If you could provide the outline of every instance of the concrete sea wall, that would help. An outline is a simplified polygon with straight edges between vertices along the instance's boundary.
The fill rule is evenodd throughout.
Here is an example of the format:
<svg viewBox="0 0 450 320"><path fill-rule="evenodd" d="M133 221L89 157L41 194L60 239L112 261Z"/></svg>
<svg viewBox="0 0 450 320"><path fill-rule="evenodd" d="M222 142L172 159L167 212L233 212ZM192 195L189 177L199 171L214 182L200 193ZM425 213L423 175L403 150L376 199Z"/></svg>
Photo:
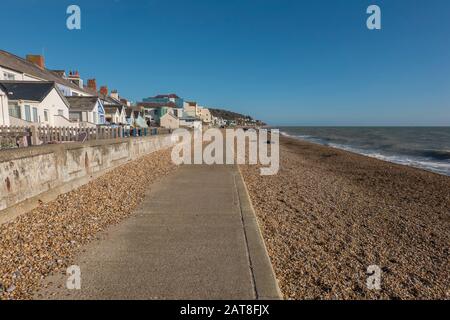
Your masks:
<svg viewBox="0 0 450 320"><path fill-rule="evenodd" d="M171 135L159 135L147 137L92 141L84 143L74 143L33 147L20 149L6 150L0 152L0 224L20 214L35 207L42 201L50 201L60 194L67 192L116 167L147 154L172 146Z"/></svg>

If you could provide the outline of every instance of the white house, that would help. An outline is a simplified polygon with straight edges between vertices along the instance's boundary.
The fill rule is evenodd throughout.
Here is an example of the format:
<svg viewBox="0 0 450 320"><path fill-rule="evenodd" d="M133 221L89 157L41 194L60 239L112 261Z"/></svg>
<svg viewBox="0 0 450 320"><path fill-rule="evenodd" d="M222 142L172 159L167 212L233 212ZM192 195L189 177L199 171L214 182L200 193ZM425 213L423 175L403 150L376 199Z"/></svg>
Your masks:
<svg viewBox="0 0 450 320"><path fill-rule="evenodd" d="M98 95L105 109L106 117L106 121L110 123L118 124L122 124L126 125L128 123L127 119L127 115L126 111L130 108L127 105L129 101L122 102L118 93L117 90L113 90L109 96L108 94L108 90L106 86L100 88ZM127 99L123 99L124 101Z"/></svg>
<svg viewBox="0 0 450 320"><path fill-rule="evenodd" d="M102 125L106 123L105 116L105 111L103 105L98 97L78 96L74 96L70 97L66 97L70 105L69 110L69 120L79 123L83 125Z"/></svg>
<svg viewBox="0 0 450 320"><path fill-rule="evenodd" d="M105 107L104 105L105 114L105 118L107 123L112 124L119 124L121 123L120 118L120 106L118 106L106 105Z"/></svg>
<svg viewBox="0 0 450 320"><path fill-rule="evenodd" d="M133 126L134 126L135 116L135 112L130 108L129 107L126 111L126 116L127 124Z"/></svg>
<svg viewBox="0 0 450 320"><path fill-rule="evenodd" d="M126 111L128 108L122 105L120 106L119 107L119 122L117 123L123 124L127 124L126 116L127 117Z"/></svg>
<svg viewBox="0 0 450 320"><path fill-rule="evenodd" d="M189 128L193 128L197 129L202 127L202 122L197 118L195 117L185 116L179 119L179 125L180 127Z"/></svg>
<svg viewBox="0 0 450 320"><path fill-rule="evenodd" d="M200 117L203 122L207 124L211 124L212 122L212 116L209 109L205 108L200 108Z"/></svg>
<svg viewBox="0 0 450 320"><path fill-rule="evenodd" d="M144 117L143 117L139 108L133 107L135 108L127 108L126 111L127 123L132 126L136 127L147 128L148 126Z"/></svg>
<svg viewBox="0 0 450 320"><path fill-rule="evenodd" d="M105 119L107 123L112 124L127 124L126 116L126 109L124 106L118 105L104 105L105 115Z"/></svg>
<svg viewBox="0 0 450 320"><path fill-rule="evenodd" d="M54 82L22 81L0 81L0 89L6 94L8 106L9 125L31 125L36 124L54 126L70 126L69 115L69 104L67 100Z"/></svg>
<svg viewBox="0 0 450 320"><path fill-rule="evenodd" d="M184 112L186 116L191 117L198 117L199 115L199 108L196 102L190 102L188 101L184 103Z"/></svg>
<svg viewBox="0 0 450 320"><path fill-rule="evenodd" d="M0 50L0 81L34 81L55 82L57 86L63 94L65 96L93 96L92 92L84 88L82 80L79 78L79 74L76 72L71 73L69 77L66 77L64 72L54 72L45 68L45 61L43 56L37 55L27 55L26 59L17 56L5 51Z"/></svg>
<svg viewBox="0 0 450 320"><path fill-rule="evenodd" d="M180 121L172 112L168 112L160 118L160 126L164 128L171 129L176 129L180 127Z"/></svg>

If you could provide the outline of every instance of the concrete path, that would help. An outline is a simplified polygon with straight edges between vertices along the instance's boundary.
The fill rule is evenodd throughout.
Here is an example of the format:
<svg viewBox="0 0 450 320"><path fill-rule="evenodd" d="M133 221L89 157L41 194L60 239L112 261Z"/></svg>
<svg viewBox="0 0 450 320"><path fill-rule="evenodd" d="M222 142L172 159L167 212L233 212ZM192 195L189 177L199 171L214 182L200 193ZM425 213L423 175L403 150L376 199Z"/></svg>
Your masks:
<svg viewBox="0 0 450 320"><path fill-rule="evenodd" d="M241 176L236 166L185 166L152 187L141 206L133 216L119 225L108 230L103 239L92 244L75 261L81 268L82 290L66 290L66 276L58 275L45 280L50 287L41 293L45 299L280 299L280 294L268 256Z"/></svg>

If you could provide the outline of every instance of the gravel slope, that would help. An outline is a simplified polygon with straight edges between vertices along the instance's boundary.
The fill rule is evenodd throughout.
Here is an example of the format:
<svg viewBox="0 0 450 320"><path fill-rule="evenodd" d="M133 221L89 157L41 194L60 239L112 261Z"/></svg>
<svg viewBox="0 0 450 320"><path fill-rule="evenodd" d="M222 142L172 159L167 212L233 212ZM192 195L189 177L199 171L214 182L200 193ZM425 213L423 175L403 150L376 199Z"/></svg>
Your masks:
<svg viewBox="0 0 450 320"><path fill-rule="evenodd" d="M69 193L61 195L53 202L45 204L7 224L0 225L0 299L29 299L44 277L54 272L65 270L70 264L70 260L82 246L96 239L96 234L108 227L117 223L129 216L140 202L151 184L176 169L172 163L169 149L156 152L115 169L84 186Z"/></svg>
<svg viewBox="0 0 450 320"><path fill-rule="evenodd" d="M241 166L281 288L286 298L296 299L450 299L450 269L449 256L450 234L450 178L412 168L397 165L318 145L281 137L281 170L277 176L262 177L255 166ZM369 291L366 285L366 270L369 265L378 265L383 269L381 291Z"/></svg>

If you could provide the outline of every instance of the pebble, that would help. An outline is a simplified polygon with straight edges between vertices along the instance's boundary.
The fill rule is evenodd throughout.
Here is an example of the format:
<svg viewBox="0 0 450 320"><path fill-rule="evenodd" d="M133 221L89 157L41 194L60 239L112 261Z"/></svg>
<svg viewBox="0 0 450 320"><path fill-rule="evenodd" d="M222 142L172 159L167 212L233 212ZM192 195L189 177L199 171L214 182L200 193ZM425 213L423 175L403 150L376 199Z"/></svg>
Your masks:
<svg viewBox="0 0 450 320"><path fill-rule="evenodd" d="M7 289L7 293L9 293L13 292L16 288L16 287L17 286L13 285L11 286Z"/></svg>
<svg viewBox="0 0 450 320"><path fill-rule="evenodd" d="M448 248L450 243L449 224L442 218L450 215L450 178L410 167L397 165L339 150L302 141L280 137L280 172L273 176L261 176L258 166L241 165L241 168L281 290L287 299L448 299L450 284L450 261ZM367 267L375 264L382 269L382 291L370 290L366 287Z"/></svg>
<svg viewBox="0 0 450 320"><path fill-rule="evenodd" d="M144 198L145 193L152 184L176 169L171 160L171 150L167 149L153 153L114 169L100 177L81 187L66 194L61 195L54 201L46 203L6 224L0 225L0 300L13 299L31 299L40 286L41 281L56 271L65 270L71 260L82 246L98 238L97 234L111 226L119 223L131 215L135 209Z"/></svg>

